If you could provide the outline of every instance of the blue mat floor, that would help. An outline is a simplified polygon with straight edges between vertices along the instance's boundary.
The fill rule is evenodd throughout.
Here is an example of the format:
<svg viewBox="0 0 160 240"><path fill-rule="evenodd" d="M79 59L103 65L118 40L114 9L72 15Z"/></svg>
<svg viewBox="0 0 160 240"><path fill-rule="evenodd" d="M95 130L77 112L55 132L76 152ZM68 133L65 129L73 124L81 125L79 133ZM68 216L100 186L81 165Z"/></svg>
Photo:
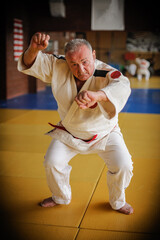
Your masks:
<svg viewBox="0 0 160 240"><path fill-rule="evenodd" d="M57 110L57 104L52 94L51 89L50 87L46 87L46 90L44 91L39 92L35 94L28 94L11 99L7 100L1 100L0 103L0 108L21 109L26 109L53 110ZM127 103L121 112L140 113L144 113L159 114L160 112L160 89L132 89L132 91Z"/></svg>

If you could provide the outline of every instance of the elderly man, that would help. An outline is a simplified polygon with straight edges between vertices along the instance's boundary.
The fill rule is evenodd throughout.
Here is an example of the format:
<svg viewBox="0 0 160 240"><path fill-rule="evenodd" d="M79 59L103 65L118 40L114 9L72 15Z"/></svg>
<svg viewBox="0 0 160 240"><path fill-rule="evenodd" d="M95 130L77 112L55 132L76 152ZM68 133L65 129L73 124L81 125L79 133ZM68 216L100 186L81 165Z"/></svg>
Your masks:
<svg viewBox="0 0 160 240"><path fill-rule="evenodd" d="M71 189L69 181L71 166L67 163L78 153L84 154L93 153L97 153L104 161L108 168L107 177L107 181L109 192L109 200L110 204L113 209L125 214L133 214L133 208L125 201L125 190L128 186L131 180L133 167L131 157L124 142L118 123L118 114L124 106L130 94L130 84L127 78L123 76L120 72L106 64L96 59L96 54L89 43L83 39L75 39L67 43L65 47L65 57L41 53L48 45L49 35L39 33L35 33L32 38L29 47L21 56L18 63L18 70L24 73L38 78L47 83L51 83L53 93L58 105L58 110L61 120L57 125L53 125L55 128L47 134L53 138L45 156L44 166L45 167L48 185L52 193L52 197L42 200L41 207L52 207L58 204L69 204L71 200Z"/></svg>

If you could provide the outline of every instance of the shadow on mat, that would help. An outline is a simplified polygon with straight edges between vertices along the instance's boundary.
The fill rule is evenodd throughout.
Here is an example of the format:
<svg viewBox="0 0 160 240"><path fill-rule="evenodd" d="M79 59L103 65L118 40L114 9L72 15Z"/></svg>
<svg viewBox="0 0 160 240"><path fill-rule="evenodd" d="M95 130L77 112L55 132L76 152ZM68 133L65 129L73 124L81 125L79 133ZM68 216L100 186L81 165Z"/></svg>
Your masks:
<svg viewBox="0 0 160 240"><path fill-rule="evenodd" d="M108 202L98 202L100 203L95 203L93 206L94 209L96 209L100 211L109 211L107 212L113 211L113 210Z"/></svg>

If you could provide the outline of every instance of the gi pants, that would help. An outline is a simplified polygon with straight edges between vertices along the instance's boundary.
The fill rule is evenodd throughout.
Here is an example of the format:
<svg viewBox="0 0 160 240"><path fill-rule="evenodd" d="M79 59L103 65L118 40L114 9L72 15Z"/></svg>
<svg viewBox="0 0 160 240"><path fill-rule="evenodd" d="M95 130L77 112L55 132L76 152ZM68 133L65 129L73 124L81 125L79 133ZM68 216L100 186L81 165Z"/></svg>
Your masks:
<svg viewBox="0 0 160 240"><path fill-rule="evenodd" d="M107 182L109 193L109 201L112 208L116 210L124 206L126 202L125 197L125 190L128 186L132 177L132 171L133 169L131 157L125 144L122 134L113 131L109 135L106 146L104 151L97 152L99 156L103 159L108 168L107 177ZM49 147L45 156L44 166L45 166L46 173L48 185L52 193L52 198L56 204L69 204L71 200L71 189L69 180L72 167L68 163L75 155L79 153L77 150L75 150L56 139L53 139Z"/></svg>

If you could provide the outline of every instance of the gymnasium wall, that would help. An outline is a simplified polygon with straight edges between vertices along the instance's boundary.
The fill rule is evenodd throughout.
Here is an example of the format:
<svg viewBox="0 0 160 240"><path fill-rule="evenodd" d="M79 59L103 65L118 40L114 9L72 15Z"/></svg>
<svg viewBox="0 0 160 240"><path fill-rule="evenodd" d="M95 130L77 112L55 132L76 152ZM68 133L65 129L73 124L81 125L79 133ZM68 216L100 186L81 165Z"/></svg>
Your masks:
<svg viewBox="0 0 160 240"><path fill-rule="evenodd" d="M44 88L44 84L39 81L18 72L17 69L17 62L14 61L13 56L13 19L16 18L23 20L24 42L24 49L26 49L33 34L38 31L63 32L69 31L80 32L85 32L87 38L96 50L97 54L97 57L103 61L111 60L115 62L123 63L123 53L125 52L126 32L129 31L141 30L150 31L159 31L160 29L158 18L157 10L156 6L152 5L151 6L146 2L144 7L141 0L141 6L138 1L132 1L132 6L130 1L125 1L125 25L126 30L121 32L116 31L91 31L91 0L83 1L78 2L74 0L65 0L66 8L66 18L59 18L51 17L49 10L49 6L47 1L40 2L36 1L25 0L23 1L12 1L7 7L7 3L4 10L5 16L1 22L2 28L4 30L4 34L0 41L2 47L1 51L0 68L1 76L0 87L1 99L7 99L30 92L35 92ZM108 55L110 51L112 55Z"/></svg>

